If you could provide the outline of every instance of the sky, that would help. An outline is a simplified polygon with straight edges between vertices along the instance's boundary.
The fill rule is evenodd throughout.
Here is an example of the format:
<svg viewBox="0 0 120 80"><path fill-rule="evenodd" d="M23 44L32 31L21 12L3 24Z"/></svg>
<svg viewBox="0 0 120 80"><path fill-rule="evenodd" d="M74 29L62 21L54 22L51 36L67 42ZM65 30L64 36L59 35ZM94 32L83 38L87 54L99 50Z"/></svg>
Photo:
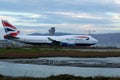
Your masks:
<svg viewBox="0 0 120 80"><path fill-rule="evenodd" d="M2 19L7 20L14 25L20 30L21 34L41 33L48 33L48 29L50 29L50 27L54 27L56 28L56 32L73 33L76 34L88 34L89 31L94 34L103 33L116 33L120 32L120 0L0 0L0 20ZM0 24L0 37L3 36L4 32L1 22Z"/></svg>

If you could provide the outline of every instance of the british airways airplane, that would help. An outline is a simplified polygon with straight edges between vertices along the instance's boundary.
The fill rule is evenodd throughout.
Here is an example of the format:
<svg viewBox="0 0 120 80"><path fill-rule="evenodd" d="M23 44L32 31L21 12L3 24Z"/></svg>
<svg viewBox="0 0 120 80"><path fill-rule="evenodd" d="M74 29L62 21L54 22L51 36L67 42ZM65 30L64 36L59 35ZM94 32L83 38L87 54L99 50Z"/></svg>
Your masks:
<svg viewBox="0 0 120 80"><path fill-rule="evenodd" d="M4 36L5 39L16 41L29 44L36 45L54 45L69 46L90 46L95 44L99 41L94 38L88 35L70 35L54 36L39 36L23 35L19 35L20 31L19 30L18 31L16 27L11 24L6 20L2 20L2 22L4 29L6 33Z"/></svg>

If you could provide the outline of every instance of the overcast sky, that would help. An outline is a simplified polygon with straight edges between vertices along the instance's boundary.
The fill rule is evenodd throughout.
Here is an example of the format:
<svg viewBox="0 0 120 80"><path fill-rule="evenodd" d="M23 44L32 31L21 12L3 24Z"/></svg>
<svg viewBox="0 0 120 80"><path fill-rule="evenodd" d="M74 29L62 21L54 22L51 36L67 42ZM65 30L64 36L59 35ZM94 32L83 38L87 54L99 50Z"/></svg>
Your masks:
<svg viewBox="0 0 120 80"><path fill-rule="evenodd" d="M90 29L92 33L109 33L120 32L120 0L0 0L0 19L6 19L17 27L21 32L21 34L40 33L47 33L49 28L52 27L56 27L56 32L74 33L77 34L87 34ZM0 25L0 33L1 37L3 33L3 28L1 24Z"/></svg>

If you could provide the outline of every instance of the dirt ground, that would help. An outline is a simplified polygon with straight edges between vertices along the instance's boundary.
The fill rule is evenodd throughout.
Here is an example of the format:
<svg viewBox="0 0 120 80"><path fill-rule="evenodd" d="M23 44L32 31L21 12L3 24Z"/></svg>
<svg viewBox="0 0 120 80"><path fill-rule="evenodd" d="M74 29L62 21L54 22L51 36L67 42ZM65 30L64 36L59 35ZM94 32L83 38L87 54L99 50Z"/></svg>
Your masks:
<svg viewBox="0 0 120 80"><path fill-rule="evenodd" d="M107 52L108 51L104 52L94 51L95 52L91 51L86 51L88 52L84 51L70 50L21 50L23 49L17 50L11 50L7 49L5 50L0 50L0 57L1 59L12 58L30 58L45 57L120 57L120 52L118 51L109 51Z"/></svg>

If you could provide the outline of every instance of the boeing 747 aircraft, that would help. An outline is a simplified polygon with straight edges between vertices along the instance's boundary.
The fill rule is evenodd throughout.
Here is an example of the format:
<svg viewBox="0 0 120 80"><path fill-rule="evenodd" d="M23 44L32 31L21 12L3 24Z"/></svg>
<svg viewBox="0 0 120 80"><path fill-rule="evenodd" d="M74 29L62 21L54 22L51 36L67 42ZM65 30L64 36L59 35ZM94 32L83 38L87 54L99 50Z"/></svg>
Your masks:
<svg viewBox="0 0 120 80"><path fill-rule="evenodd" d="M18 34L20 33L19 29L18 31L17 28L11 24L6 20L2 20L2 22L4 29L6 33L4 36L5 39L16 41L29 44L36 45L54 45L69 46L90 46L95 44L99 41L89 35L70 35L54 36L36 36L26 35L22 35Z"/></svg>

